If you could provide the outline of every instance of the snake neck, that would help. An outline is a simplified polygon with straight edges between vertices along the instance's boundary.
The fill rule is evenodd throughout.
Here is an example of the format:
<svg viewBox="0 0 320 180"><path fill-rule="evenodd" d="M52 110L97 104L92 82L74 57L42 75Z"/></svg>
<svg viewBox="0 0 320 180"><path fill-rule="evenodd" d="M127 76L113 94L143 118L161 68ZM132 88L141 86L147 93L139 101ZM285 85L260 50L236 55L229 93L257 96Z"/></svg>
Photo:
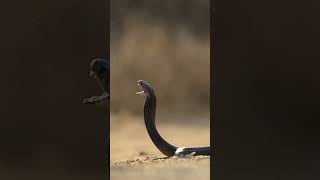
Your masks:
<svg viewBox="0 0 320 180"><path fill-rule="evenodd" d="M150 93L146 98L145 104L144 107L144 118L147 131L151 139L155 145L161 152L167 156L172 156L174 155L176 150L177 150L177 147L174 146L165 141L160 135L156 128L155 120L156 106L156 97L154 93Z"/></svg>

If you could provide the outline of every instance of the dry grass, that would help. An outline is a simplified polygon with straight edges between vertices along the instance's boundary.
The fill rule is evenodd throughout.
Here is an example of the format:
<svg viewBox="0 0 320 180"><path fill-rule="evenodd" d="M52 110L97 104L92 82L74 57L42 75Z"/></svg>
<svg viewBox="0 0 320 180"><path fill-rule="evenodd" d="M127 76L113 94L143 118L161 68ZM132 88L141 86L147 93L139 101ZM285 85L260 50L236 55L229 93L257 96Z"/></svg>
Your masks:
<svg viewBox="0 0 320 180"><path fill-rule="evenodd" d="M193 180L195 179L200 180L206 180L210 179L210 164L209 157L191 157L193 158L178 159L172 158L164 160L157 160L144 162L140 162L134 165L111 165L111 179L115 180L119 179L145 180L143 179L164 180L172 180L176 179Z"/></svg>

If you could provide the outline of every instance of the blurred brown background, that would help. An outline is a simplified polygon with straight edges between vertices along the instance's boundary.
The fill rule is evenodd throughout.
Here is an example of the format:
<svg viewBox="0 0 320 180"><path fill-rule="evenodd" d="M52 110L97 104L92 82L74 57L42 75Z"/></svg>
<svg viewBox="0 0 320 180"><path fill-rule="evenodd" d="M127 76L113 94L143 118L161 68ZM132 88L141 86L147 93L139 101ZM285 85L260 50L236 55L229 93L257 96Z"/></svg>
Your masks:
<svg viewBox="0 0 320 180"><path fill-rule="evenodd" d="M111 1L111 71L111 91L112 95L111 108L112 113L126 112L138 115L142 115L143 99L135 95L135 92L139 90L137 86L137 80L142 79L146 80L154 87L158 100L158 116L164 116L169 115L171 121L176 113L178 117L177 120L188 122L186 118L180 116L199 116L209 117L210 97L210 15L210 0L189 0L185 1L179 0L170 1L146 0L127 0L125 1Z"/></svg>
<svg viewBox="0 0 320 180"><path fill-rule="evenodd" d="M106 129L109 115L106 107L89 106L82 104L83 98L102 93L95 82L89 78L89 64L94 57L108 57L108 27L107 8L108 2L103 0L85 1L69 0L41 1L35 0L33 1L7 1L1 3L0 54L1 58L0 65L1 98L0 105L0 179L11 180L18 179L35 180L40 179L53 180L74 179L78 180L101 179L106 179L106 150L105 143L107 134Z"/></svg>

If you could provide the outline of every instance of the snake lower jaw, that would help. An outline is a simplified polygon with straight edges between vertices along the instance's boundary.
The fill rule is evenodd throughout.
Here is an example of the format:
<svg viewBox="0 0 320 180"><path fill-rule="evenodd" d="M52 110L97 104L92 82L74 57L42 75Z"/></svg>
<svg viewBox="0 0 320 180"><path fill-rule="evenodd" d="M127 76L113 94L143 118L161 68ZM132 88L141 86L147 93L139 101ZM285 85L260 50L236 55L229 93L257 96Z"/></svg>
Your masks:
<svg viewBox="0 0 320 180"><path fill-rule="evenodd" d="M145 92L143 91L139 91L141 92L136 92L136 95L145 95Z"/></svg>

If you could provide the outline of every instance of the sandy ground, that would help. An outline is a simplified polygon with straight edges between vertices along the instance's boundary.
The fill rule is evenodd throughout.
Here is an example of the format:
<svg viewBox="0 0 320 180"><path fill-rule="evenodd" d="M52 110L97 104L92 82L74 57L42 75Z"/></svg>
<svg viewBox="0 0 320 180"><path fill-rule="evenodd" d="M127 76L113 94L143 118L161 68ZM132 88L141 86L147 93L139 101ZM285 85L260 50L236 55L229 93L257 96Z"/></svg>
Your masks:
<svg viewBox="0 0 320 180"><path fill-rule="evenodd" d="M153 144L146 131L142 117L136 117L127 115L116 116L111 114L111 129L110 136L111 140L110 149L110 154L111 164L110 175L112 180L123 179L141 180L148 179L158 180L162 179L167 180L180 178L178 179L190 180L188 179L207 180L210 176L210 157L206 156L186 157L176 157L166 158ZM161 119L157 121L157 127L161 135L169 142L177 146L183 147L198 146L205 146L209 145L210 139L209 119L207 124L197 125L190 123L183 123L165 122L161 123Z"/></svg>

